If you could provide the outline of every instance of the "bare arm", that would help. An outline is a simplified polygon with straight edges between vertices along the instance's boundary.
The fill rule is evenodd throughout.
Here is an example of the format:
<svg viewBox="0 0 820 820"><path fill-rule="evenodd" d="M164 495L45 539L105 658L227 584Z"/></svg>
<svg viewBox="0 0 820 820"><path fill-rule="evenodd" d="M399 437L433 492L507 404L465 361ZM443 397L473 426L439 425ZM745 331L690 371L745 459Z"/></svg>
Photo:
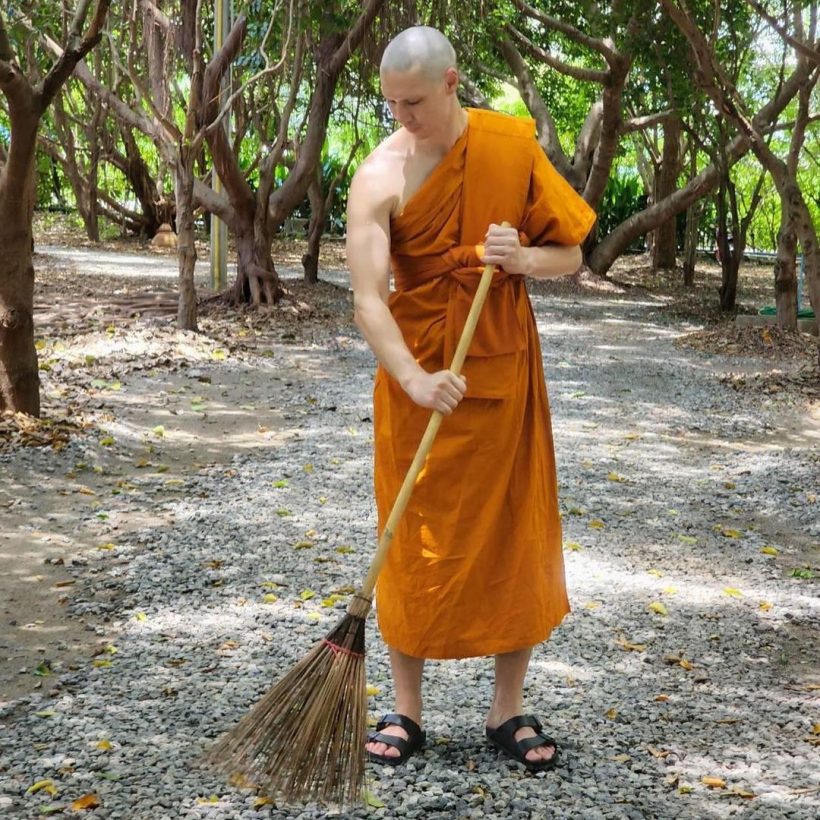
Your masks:
<svg viewBox="0 0 820 820"><path fill-rule="evenodd" d="M579 246L552 245L536 247L524 247L520 245L518 233L515 228L503 228L494 224L489 227L485 243L485 252L482 262L497 264L503 267L508 273L521 274L540 279L556 278L576 272L583 262L582 254Z"/></svg>
<svg viewBox="0 0 820 820"><path fill-rule="evenodd" d="M402 334L387 305L389 290L390 219L391 199L384 195L384 169L379 168L378 160L370 159L362 165L352 180L348 202L347 237L347 257L354 297L354 320L379 361L417 404L449 415L462 398L466 385L463 379L446 370L430 374L419 365L406 345Z"/></svg>

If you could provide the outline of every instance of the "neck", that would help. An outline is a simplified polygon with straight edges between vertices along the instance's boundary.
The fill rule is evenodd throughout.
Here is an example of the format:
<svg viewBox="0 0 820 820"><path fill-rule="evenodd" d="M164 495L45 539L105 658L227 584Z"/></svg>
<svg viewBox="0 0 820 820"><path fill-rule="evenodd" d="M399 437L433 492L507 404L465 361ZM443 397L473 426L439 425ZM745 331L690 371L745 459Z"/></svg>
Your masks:
<svg viewBox="0 0 820 820"><path fill-rule="evenodd" d="M467 125L468 119L467 112L456 102L453 107L452 113L442 125L442 129L437 133L424 139L416 138L416 142L426 150L447 153L459 139Z"/></svg>

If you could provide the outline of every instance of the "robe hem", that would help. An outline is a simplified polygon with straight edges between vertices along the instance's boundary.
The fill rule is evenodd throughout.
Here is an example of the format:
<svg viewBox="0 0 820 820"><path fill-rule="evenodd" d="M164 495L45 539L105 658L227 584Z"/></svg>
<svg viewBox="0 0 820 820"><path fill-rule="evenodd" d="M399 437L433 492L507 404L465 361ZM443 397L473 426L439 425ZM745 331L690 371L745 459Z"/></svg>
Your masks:
<svg viewBox="0 0 820 820"><path fill-rule="evenodd" d="M568 608L556 623L543 630L534 633L533 639L518 639L514 641L482 641L481 644L469 642L451 644L447 647L435 646L424 648L416 644L412 645L403 643L401 639L393 641L382 630L382 639L387 646L411 657L433 660L454 660L478 657L484 657L513 652L533 647L548 640L554 629L558 627L570 610Z"/></svg>

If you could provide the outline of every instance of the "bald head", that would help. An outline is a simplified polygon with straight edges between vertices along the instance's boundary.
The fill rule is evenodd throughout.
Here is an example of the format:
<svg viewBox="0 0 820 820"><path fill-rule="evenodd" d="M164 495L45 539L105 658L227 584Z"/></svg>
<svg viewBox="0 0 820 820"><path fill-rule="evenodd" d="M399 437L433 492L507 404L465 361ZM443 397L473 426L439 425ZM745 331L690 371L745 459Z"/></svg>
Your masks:
<svg viewBox="0 0 820 820"><path fill-rule="evenodd" d="M380 74L399 73L418 71L431 80L438 80L450 68L456 68L456 57L454 49L446 36L436 29L428 26L415 26L403 31L390 41L384 52L380 66Z"/></svg>

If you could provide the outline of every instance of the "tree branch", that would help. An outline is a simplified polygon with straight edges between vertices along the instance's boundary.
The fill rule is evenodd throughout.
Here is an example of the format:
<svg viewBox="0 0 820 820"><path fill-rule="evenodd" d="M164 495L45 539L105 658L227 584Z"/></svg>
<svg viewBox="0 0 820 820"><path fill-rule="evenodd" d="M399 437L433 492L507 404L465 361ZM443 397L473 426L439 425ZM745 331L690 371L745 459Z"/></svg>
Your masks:
<svg viewBox="0 0 820 820"><path fill-rule="evenodd" d="M514 27L508 24L505 29L530 55L565 75L581 81L593 82L605 85L609 79L609 73L605 71L584 68L570 65L552 56L548 52L536 45Z"/></svg>
<svg viewBox="0 0 820 820"><path fill-rule="evenodd" d="M785 27L779 23L777 19L771 16L760 3L755 0L745 0L758 14L762 18L768 23L770 27L776 31L785 42L791 46L799 54L817 64L820 65L820 43L815 43L813 47L807 44L791 35Z"/></svg>

